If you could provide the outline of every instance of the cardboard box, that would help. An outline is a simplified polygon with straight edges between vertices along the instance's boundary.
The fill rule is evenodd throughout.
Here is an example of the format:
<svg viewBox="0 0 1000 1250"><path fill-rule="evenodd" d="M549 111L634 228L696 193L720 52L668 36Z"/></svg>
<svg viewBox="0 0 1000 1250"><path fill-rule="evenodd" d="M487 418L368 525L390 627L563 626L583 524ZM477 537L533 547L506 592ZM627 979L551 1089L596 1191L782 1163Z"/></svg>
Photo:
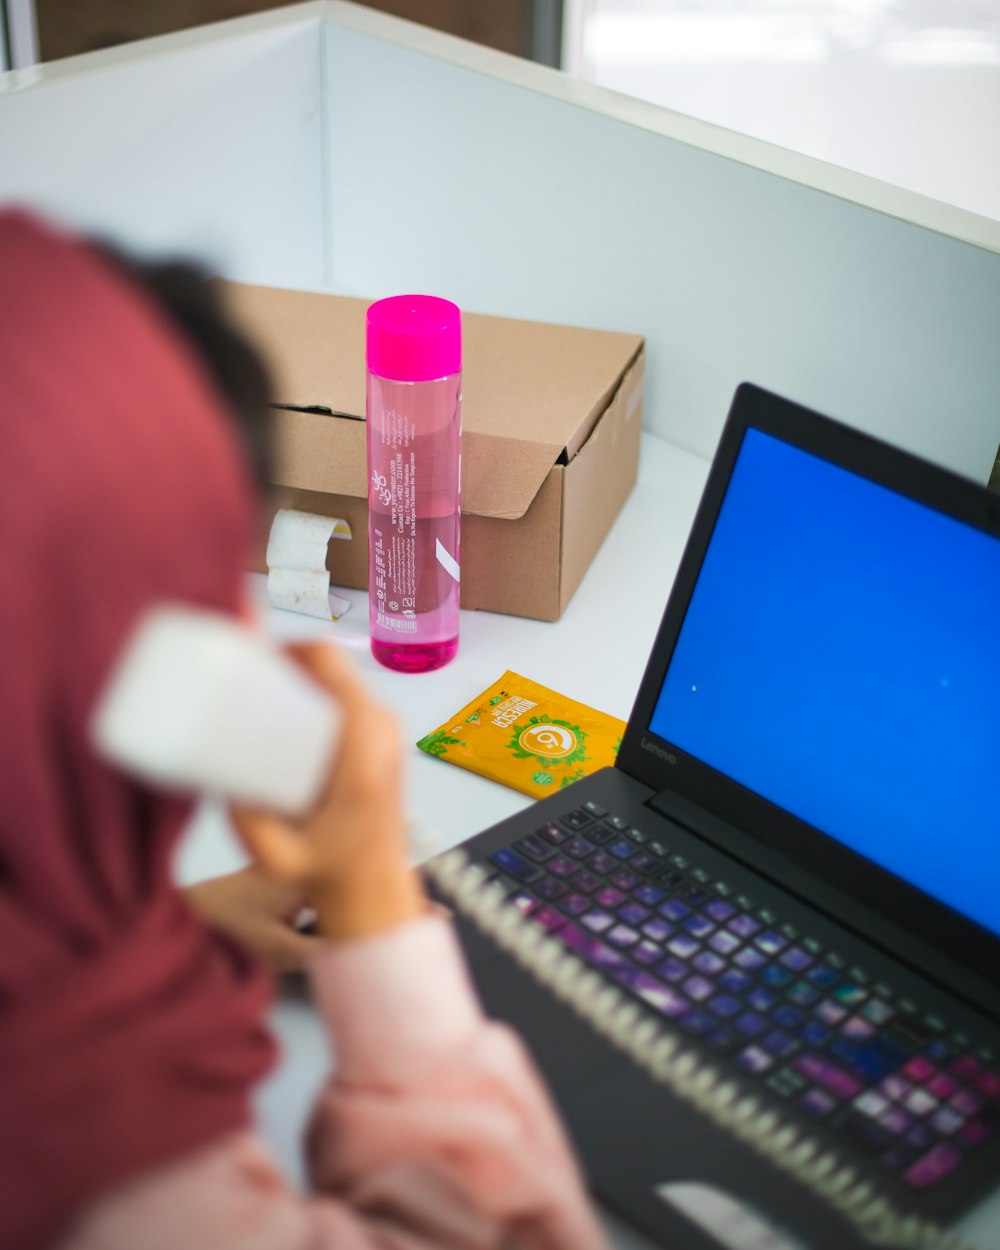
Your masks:
<svg viewBox="0 0 1000 1250"><path fill-rule="evenodd" d="M635 482L641 420L643 337L464 313L461 581L461 606L553 621L560 617ZM334 585L367 587L367 465L365 413L364 323L368 301L317 293L225 283L231 310L268 357L274 372L280 405L274 411L277 452L274 505L345 518L353 528L353 541L331 543L330 568Z"/></svg>

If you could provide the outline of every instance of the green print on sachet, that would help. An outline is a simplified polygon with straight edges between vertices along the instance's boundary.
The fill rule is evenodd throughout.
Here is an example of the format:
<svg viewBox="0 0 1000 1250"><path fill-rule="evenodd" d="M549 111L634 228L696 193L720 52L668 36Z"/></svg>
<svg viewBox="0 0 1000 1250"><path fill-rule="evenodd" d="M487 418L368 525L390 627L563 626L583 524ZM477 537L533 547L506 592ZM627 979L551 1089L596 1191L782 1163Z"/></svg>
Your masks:
<svg viewBox="0 0 1000 1250"><path fill-rule="evenodd" d="M538 798L566 786L588 774L614 764L625 727L624 722L560 694L509 670L450 720L422 738L416 745L427 753Z"/></svg>

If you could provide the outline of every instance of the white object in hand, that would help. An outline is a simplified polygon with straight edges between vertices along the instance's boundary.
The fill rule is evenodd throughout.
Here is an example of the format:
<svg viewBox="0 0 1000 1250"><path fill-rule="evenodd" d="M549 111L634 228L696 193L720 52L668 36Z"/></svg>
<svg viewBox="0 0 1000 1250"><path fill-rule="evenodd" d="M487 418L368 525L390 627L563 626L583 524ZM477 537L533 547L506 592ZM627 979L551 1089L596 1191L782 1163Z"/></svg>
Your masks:
<svg viewBox="0 0 1000 1250"><path fill-rule="evenodd" d="M298 817L317 801L332 764L340 729L340 715L330 695L261 634L223 614L163 604L141 618L99 701L91 726L93 746L104 759L147 781L169 789L204 792Z"/></svg>

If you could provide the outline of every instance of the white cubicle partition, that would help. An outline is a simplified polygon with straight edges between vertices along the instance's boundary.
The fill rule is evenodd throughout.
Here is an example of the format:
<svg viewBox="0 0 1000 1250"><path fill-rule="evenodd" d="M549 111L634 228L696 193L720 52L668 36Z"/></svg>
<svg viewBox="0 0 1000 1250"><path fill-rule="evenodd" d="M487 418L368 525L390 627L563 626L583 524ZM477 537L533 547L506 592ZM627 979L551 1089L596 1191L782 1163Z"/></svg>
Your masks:
<svg viewBox="0 0 1000 1250"><path fill-rule="evenodd" d="M744 378L755 381L985 481L1000 442L1000 224L572 79L563 74L344 8L325 28L334 282L346 292L378 296L401 288L440 289L472 309L645 333L648 340L646 427L704 456L712 455L734 388Z"/></svg>
<svg viewBox="0 0 1000 1250"><path fill-rule="evenodd" d="M325 219L323 197L323 120L319 4L306 5L107 50L0 76L0 202L21 201L145 251L187 251L244 280L293 286L323 286L325 267Z"/></svg>
<svg viewBox="0 0 1000 1250"><path fill-rule="evenodd" d="M560 73L343 3L316 2L69 60L27 75L6 75L0 90L0 201L20 197L144 247L195 247L235 278L374 296L415 287L447 294L472 310L643 332L648 340L647 428L704 456L712 454L735 384L749 378L985 481L1000 437L1000 224L574 80Z"/></svg>

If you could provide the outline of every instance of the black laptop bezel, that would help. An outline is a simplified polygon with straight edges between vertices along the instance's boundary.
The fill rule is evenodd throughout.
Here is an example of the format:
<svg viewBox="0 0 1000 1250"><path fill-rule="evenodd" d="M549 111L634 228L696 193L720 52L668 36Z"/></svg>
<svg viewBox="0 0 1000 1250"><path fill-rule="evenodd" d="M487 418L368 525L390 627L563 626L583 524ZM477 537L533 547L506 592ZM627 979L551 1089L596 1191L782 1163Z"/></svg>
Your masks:
<svg viewBox="0 0 1000 1250"><path fill-rule="evenodd" d="M1000 539L1000 498L984 487L748 382L737 389L615 765L655 791L667 789L749 835L769 852L796 866L807 865L813 879L829 885L832 894L861 899L872 915L891 920L896 927L934 948L969 974L975 984L990 986L992 1003L979 1003L995 1014L1000 1003L1000 940L991 932L801 820L692 757L648 728L746 430L758 429ZM929 743L928 774L933 772L932 747Z"/></svg>

